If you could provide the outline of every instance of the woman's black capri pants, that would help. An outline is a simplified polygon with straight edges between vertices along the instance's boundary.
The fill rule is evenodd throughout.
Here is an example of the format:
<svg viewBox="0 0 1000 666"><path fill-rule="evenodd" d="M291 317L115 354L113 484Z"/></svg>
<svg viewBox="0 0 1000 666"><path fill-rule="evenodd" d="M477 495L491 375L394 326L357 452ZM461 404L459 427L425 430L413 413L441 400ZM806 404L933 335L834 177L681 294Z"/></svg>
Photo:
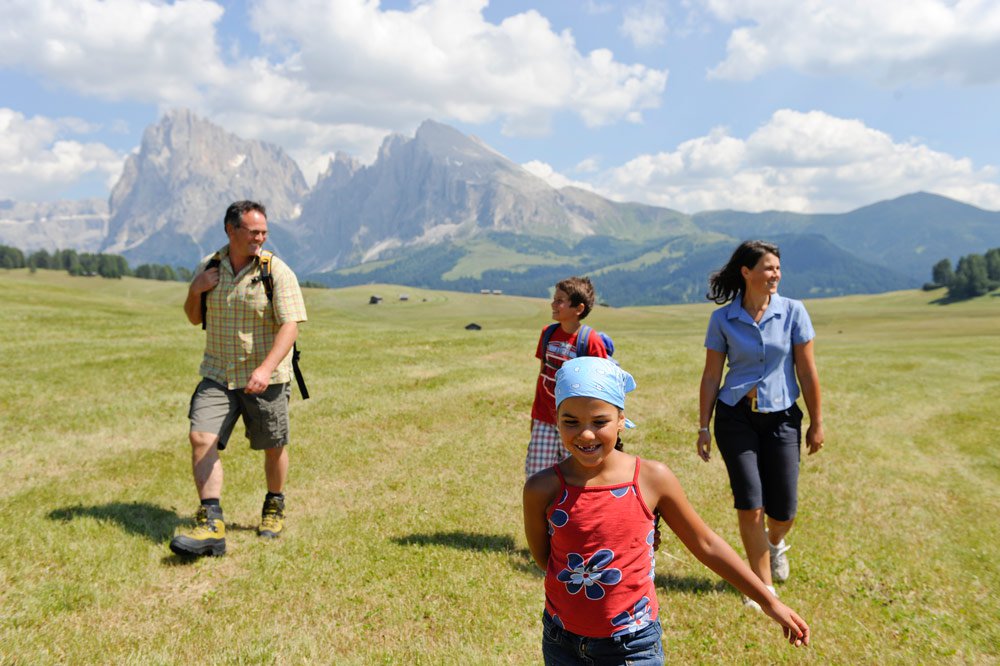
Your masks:
<svg viewBox="0 0 1000 666"><path fill-rule="evenodd" d="M749 399L744 398L734 407L717 400L715 412L715 438L729 475L736 510L750 510L763 507L767 516L780 521L791 520L797 513L797 485L799 472L802 412L796 403L786 410L768 413L754 412Z"/></svg>

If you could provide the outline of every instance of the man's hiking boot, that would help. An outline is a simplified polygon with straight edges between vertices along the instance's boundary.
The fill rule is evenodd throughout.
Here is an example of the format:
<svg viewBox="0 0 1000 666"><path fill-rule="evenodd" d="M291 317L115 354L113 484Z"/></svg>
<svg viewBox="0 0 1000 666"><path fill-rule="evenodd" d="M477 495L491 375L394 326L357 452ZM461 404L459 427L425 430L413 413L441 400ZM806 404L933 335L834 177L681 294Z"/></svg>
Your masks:
<svg viewBox="0 0 1000 666"><path fill-rule="evenodd" d="M201 505L198 510L195 517L195 527L188 533L175 536L170 543L170 549L178 555L186 557L209 555L216 556L221 556L225 554L226 547L225 538L225 526L222 512L220 507Z"/></svg>
<svg viewBox="0 0 1000 666"><path fill-rule="evenodd" d="M265 499L262 510L262 517L261 522L258 528L258 536L266 538L277 538L283 530L284 514L284 501L276 497L270 497Z"/></svg>

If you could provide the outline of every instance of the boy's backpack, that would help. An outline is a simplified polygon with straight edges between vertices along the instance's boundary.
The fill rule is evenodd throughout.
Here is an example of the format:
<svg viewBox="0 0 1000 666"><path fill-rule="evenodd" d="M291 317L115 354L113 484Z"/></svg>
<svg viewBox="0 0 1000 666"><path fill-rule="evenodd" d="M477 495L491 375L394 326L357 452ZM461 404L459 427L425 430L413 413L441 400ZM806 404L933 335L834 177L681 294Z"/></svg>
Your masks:
<svg viewBox="0 0 1000 666"><path fill-rule="evenodd" d="M272 252L262 249L259 256L260 268L260 276L253 281L262 281L269 304L273 303L273 278L270 263L273 256ZM297 347L297 343L293 343L292 364L294 375L303 400L309 399L309 393L299 366L300 353ZM207 292L202 292L201 297L202 328L206 329L207 301ZM205 270L217 267L221 264L221 254L217 251L206 264Z"/></svg>
<svg viewBox="0 0 1000 666"><path fill-rule="evenodd" d="M576 357L587 356L588 343L591 332L596 333L601 339L608 354L609 359L613 356L615 347L612 338L602 331L597 331L586 325L582 324L577 333L576 350ZM546 327L543 336L542 349L546 349L551 338L555 331L560 325L559 323L554 323Z"/></svg>

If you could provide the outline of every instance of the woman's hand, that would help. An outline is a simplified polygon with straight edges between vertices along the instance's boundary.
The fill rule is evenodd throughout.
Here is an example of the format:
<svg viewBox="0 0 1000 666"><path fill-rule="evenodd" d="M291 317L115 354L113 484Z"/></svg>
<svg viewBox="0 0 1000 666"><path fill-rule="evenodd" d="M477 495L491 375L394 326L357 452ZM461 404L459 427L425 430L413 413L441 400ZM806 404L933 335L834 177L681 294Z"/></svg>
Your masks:
<svg viewBox="0 0 1000 666"><path fill-rule="evenodd" d="M808 446L808 454L811 455L819 451L823 446L825 438L822 423L810 423L806 435L806 442Z"/></svg>
<svg viewBox="0 0 1000 666"><path fill-rule="evenodd" d="M703 461L708 462L710 458L711 444L712 439L710 431L706 430L702 430L698 432L697 451L699 456Z"/></svg>

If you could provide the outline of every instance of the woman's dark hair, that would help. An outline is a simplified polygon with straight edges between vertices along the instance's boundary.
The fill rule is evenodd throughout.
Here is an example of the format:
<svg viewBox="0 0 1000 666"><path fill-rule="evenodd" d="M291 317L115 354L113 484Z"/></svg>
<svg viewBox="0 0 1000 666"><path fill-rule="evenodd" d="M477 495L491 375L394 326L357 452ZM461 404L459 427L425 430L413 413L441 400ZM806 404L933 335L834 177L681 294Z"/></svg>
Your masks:
<svg viewBox="0 0 1000 666"><path fill-rule="evenodd" d="M718 271L711 274L709 278L709 291L705 297L720 305L733 300L744 288L744 281L741 271L743 267L752 269L765 254L772 254L780 259L780 251L776 245L760 240L743 241L735 250L727 263Z"/></svg>

